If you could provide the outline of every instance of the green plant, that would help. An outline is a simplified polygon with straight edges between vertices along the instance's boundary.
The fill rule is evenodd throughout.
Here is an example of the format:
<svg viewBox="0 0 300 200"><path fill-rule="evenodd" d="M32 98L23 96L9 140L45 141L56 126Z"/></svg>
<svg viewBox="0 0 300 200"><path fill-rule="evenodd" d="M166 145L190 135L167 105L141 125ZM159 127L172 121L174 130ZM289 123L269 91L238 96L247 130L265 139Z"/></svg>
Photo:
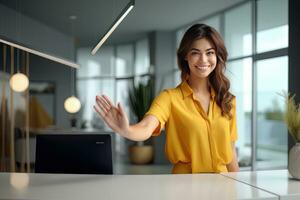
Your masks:
<svg viewBox="0 0 300 200"><path fill-rule="evenodd" d="M137 118L139 122L144 116L144 115L148 110L154 98L154 80L151 76L146 83L140 82L136 85L133 82L133 86L129 91L129 102L131 110Z"/></svg>
<svg viewBox="0 0 300 200"><path fill-rule="evenodd" d="M129 91L129 102L130 108L132 112L136 117L138 121L142 120L145 114L148 110L149 109L154 98L154 88L155 90L154 83L154 79L151 75L148 80L145 82L139 81L136 85L134 80L133 82L133 86ZM146 143L144 144L151 144L153 140L148 140L144 142ZM138 142L138 145L142 145L145 143L143 142Z"/></svg>
<svg viewBox="0 0 300 200"><path fill-rule="evenodd" d="M280 96L282 96L285 98L286 110L284 114L284 119L286 123L290 134L294 140L296 142L300 142L300 104L297 105L295 101L295 93L294 95L290 95L286 93Z"/></svg>

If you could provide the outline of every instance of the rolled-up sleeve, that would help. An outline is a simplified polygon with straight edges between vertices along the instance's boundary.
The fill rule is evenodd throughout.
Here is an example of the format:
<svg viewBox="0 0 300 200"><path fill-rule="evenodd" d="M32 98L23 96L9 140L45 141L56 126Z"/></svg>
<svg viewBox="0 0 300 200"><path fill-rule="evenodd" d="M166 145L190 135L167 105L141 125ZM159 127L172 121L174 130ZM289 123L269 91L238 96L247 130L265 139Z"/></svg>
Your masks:
<svg viewBox="0 0 300 200"><path fill-rule="evenodd" d="M159 121L159 125L158 126L152 134L152 136L156 136L160 134L161 130L165 125L169 118L171 109L171 97L168 91L169 90L164 90L155 98L150 107L148 111L145 115L152 115L156 117Z"/></svg>

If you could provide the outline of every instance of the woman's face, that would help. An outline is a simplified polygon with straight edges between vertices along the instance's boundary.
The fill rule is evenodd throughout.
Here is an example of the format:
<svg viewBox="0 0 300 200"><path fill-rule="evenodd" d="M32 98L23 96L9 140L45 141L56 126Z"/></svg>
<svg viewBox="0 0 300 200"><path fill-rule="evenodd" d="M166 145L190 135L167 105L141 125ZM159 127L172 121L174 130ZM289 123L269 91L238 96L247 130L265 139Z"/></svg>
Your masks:
<svg viewBox="0 0 300 200"><path fill-rule="evenodd" d="M190 76L194 76L194 78L207 78L211 72L215 69L217 63L217 59L216 52L212 44L206 38L202 38L193 42L189 51L187 54L185 59L188 63L188 64L190 71Z"/></svg>

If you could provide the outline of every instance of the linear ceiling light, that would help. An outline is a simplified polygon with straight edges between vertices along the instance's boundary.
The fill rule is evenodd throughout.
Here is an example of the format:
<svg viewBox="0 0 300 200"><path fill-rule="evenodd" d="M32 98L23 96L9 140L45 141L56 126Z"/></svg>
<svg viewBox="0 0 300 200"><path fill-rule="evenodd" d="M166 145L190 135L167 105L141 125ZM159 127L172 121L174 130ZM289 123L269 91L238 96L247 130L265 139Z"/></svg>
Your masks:
<svg viewBox="0 0 300 200"><path fill-rule="evenodd" d="M108 30L104 35L99 42L94 48L91 53L93 55L94 55L107 39L118 26L128 14L133 8L134 6L134 0L131 0L127 5L122 11Z"/></svg>
<svg viewBox="0 0 300 200"><path fill-rule="evenodd" d="M79 68L79 66L78 64L71 61L70 61L57 57L47 54L43 53L39 51L22 46L18 44L14 43L1 39L0 38L0 42L11 46L27 52L44 58L60 63L74 68Z"/></svg>

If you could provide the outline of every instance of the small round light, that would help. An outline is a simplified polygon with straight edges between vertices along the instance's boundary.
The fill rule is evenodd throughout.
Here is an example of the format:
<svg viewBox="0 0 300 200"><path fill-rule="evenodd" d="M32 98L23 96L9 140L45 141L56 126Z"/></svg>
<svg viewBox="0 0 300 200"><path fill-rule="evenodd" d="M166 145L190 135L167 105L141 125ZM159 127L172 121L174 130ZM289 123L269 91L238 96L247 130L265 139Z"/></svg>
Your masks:
<svg viewBox="0 0 300 200"><path fill-rule="evenodd" d="M28 186L29 182L29 178L28 174L24 173L12 173L10 177L10 183L14 188L18 189L22 189Z"/></svg>
<svg viewBox="0 0 300 200"><path fill-rule="evenodd" d="M21 92L25 91L28 87L29 86L29 82L28 78L25 74L21 73L17 73L13 75L10 79L10 87L16 92Z"/></svg>
<svg viewBox="0 0 300 200"><path fill-rule="evenodd" d="M68 98L64 101L64 106L65 110L69 113L75 113L79 111L81 107L81 103L80 103L79 99L74 96L72 96Z"/></svg>

